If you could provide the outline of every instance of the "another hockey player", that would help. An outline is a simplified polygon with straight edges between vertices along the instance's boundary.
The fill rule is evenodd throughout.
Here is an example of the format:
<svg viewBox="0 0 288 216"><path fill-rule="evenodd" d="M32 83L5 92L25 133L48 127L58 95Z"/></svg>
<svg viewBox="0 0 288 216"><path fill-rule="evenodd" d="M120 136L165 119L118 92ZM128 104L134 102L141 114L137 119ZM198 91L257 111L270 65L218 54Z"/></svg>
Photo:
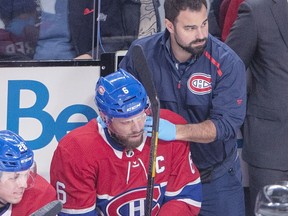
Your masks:
<svg viewBox="0 0 288 216"><path fill-rule="evenodd" d="M0 131L0 216L10 216L29 215L53 200L56 200L56 193L53 187L43 178L36 173L36 167L34 161L34 153L26 145L25 141L18 135L8 130Z"/></svg>
<svg viewBox="0 0 288 216"><path fill-rule="evenodd" d="M91 121L67 134L60 142L53 155L50 172L51 183L57 190L58 198L63 204L61 215L123 215L127 216L138 215L144 215L150 147L150 137L147 137L144 131L144 126L149 105L146 93L141 83L137 81L134 77L122 69L105 77L100 77L96 87L95 101L100 113L101 119ZM179 215L184 216L198 215L200 209L202 197L202 188L198 171L192 161L187 143L176 141L167 142L159 140L158 145L156 164L156 176L154 182L154 195L152 211L152 215L166 216L171 215L175 216ZM161 110L161 117L176 123L185 123L184 119L178 115L168 110Z"/></svg>

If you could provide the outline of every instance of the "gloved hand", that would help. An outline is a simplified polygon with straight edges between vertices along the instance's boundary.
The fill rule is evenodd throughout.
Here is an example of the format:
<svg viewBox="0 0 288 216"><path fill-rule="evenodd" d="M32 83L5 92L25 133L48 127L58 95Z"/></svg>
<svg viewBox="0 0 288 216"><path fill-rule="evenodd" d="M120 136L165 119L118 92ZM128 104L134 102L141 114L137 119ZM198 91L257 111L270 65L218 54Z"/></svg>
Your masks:
<svg viewBox="0 0 288 216"><path fill-rule="evenodd" d="M101 128L106 128L107 127L105 123L102 119L100 115L98 115L96 119L98 123L103 127Z"/></svg>
<svg viewBox="0 0 288 216"><path fill-rule="evenodd" d="M158 136L158 138L165 141L170 141L175 140L176 136L176 125L164 119L160 118ZM151 137L152 135L152 129L153 119L151 116L147 116L145 125L144 129L147 133L147 136Z"/></svg>

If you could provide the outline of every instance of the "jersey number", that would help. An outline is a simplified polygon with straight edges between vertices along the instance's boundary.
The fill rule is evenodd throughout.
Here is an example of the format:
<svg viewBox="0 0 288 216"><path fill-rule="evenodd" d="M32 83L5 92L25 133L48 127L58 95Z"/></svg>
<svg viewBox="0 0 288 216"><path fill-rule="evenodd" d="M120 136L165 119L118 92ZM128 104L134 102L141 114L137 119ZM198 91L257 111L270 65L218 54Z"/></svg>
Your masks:
<svg viewBox="0 0 288 216"><path fill-rule="evenodd" d="M56 183L57 199L63 203L61 204L65 204L67 200L66 199L67 195L66 197L66 193L64 189L65 189L65 184L61 182L57 181Z"/></svg>
<svg viewBox="0 0 288 216"><path fill-rule="evenodd" d="M129 92L129 90L125 87L123 87L122 90L125 94L128 94Z"/></svg>

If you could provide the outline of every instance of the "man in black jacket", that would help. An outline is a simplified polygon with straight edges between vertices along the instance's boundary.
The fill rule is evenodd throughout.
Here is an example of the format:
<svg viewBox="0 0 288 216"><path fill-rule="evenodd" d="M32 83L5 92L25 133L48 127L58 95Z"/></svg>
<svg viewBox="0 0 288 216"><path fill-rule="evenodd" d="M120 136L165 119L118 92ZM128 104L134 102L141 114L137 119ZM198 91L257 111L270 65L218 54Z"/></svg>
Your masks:
<svg viewBox="0 0 288 216"><path fill-rule="evenodd" d="M273 184L278 181L288 179L288 132L288 93L287 89L288 79L288 27L287 23L288 17L288 5L287 0L246 0L240 5L237 18L226 41L229 46L238 54L245 64L246 68L251 72L251 84L248 89L247 113L244 125L244 142L242 154L243 158L248 164L249 180L249 184L251 196L251 206L254 207L257 193L264 185Z"/></svg>

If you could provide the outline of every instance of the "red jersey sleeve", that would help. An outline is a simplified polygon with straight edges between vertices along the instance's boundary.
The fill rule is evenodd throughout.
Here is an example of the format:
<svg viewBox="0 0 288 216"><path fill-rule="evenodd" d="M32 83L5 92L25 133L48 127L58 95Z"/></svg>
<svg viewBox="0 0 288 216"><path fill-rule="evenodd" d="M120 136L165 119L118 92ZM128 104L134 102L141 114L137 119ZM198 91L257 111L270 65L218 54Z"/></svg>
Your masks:
<svg viewBox="0 0 288 216"><path fill-rule="evenodd" d="M172 147L170 150L172 153L171 171L170 172L166 190L165 195L164 205L161 207L159 215L198 215L200 210L202 199L202 187L199 172L192 160L189 146L188 142L180 141L172 141L170 143ZM176 124L185 124L186 122L182 117L177 114L167 110L161 110L161 118L164 118Z"/></svg>
<svg viewBox="0 0 288 216"><path fill-rule="evenodd" d="M93 149L98 141L94 134L97 132L93 131L86 132L87 128L91 126L89 124L85 126L72 131L63 138L59 143L54 153L51 164L50 173L51 184L55 187L57 193L57 197L63 204L63 212L67 214L78 212L76 213L82 214L95 211L96 199L97 169L97 153L96 155L97 150ZM93 127L97 128L93 122Z"/></svg>

